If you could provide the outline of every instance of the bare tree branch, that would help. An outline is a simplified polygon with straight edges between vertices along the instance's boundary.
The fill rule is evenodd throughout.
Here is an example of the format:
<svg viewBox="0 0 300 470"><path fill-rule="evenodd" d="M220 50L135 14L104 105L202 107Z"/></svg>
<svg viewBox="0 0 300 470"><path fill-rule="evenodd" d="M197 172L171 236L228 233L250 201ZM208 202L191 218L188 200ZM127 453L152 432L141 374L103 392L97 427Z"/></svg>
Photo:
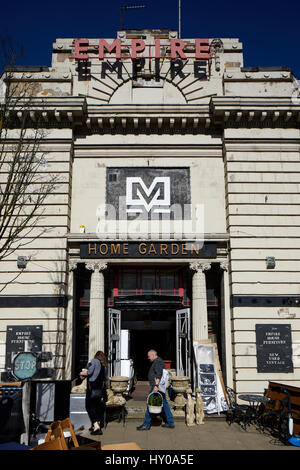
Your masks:
<svg viewBox="0 0 300 470"><path fill-rule="evenodd" d="M35 100L36 83L29 81L15 66L16 60L22 52L16 52L9 41L0 40L0 66L3 70L0 80L0 232L0 260L6 258L18 249L29 243L28 236L32 239L39 237L49 229L38 227L44 215L44 209L47 196L55 190L60 180L59 175L44 171L47 163L47 153L41 148L47 136L47 131L42 120L43 100L38 100L38 109Z"/></svg>

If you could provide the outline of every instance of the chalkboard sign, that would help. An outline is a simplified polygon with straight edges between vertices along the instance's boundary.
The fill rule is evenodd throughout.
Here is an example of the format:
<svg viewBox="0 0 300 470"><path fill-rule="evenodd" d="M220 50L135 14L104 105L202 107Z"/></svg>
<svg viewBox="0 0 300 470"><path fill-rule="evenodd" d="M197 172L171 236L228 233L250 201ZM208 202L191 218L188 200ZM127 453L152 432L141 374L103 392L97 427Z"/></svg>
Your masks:
<svg viewBox="0 0 300 470"><path fill-rule="evenodd" d="M291 326L288 324L256 324L256 339L257 361L257 371L265 373L267 372L288 373L293 372L292 352L291 333Z"/></svg>
<svg viewBox="0 0 300 470"><path fill-rule="evenodd" d="M29 341L30 350L33 352L38 352L42 351L42 337L43 329L42 325L22 325L18 326L7 326L6 339L6 369L11 369L13 357L18 353L24 351L25 345L25 341Z"/></svg>

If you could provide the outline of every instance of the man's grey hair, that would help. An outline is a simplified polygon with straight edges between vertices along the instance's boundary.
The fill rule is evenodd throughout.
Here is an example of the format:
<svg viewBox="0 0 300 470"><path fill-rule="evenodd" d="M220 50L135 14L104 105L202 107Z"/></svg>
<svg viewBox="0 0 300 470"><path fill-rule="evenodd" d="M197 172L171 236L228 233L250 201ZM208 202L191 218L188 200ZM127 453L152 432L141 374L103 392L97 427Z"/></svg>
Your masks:
<svg viewBox="0 0 300 470"><path fill-rule="evenodd" d="M147 352L155 355L157 355L157 351L156 351L153 349L152 349Z"/></svg>

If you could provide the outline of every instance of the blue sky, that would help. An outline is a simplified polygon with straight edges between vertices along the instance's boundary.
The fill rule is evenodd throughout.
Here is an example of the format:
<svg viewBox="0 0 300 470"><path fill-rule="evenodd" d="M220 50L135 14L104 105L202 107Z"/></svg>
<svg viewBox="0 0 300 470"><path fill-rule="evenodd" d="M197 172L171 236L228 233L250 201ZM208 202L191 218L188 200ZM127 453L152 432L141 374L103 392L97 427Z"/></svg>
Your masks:
<svg viewBox="0 0 300 470"><path fill-rule="evenodd" d="M51 65L51 48L55 39L64 37L113 38L120 26L120 5L147 5L144 9L126 11L123 15L123 28L163 28L178 29L178 0L160 0L130 1L112 0L104 2L100 0L59 0L46 1L28 0L23 2L10 0L1 6L0 31L0 38L9 37L24 47L26 56L19 61L20 65ZM181 0L182 16L182 38L209 37L238 37L244 45L244 66L273 66L288 65L299 80L300 78L299 25L300 2L295 0L287 0L283 2L266 0L255 0L245 2L241 0L225 1L217 0L205 1Z"/></svg>

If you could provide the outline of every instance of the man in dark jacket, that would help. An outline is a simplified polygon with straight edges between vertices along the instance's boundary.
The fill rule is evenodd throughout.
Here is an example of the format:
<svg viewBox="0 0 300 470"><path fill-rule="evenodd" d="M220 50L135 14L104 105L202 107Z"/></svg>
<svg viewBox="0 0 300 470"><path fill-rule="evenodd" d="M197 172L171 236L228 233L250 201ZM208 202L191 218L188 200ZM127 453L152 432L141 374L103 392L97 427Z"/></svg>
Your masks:
<svg viewBox="0 0 300 470"><path fill-rule="evenodd" d="M148 353L148 358L152 364L148 374L148 378L151 388L149 393L157 393L159 390L158 387L163 374L163 370L165 367L163 360L158 356L156 350L149 350ZM175 427L173 418L168 402L167 402L165 394L160 392L163 397L163 409L167 422L162 425L164 427L173 428ZM137 430L149 430L151 426L151 416L147 406L144 420L143 424L138 427L137 426Z"/></svg>

